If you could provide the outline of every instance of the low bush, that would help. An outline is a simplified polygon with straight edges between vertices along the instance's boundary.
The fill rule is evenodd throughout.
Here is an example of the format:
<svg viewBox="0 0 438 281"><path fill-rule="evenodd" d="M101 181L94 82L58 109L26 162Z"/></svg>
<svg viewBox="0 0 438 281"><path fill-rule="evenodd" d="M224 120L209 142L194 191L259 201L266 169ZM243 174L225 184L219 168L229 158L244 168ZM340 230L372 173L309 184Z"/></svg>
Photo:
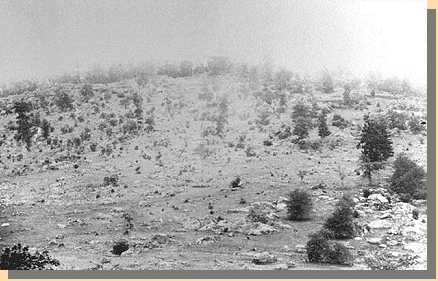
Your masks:
<svg viewBox="0 0 438 281"><path fill-rule="evenodd" d="M26 246L24 247L19 243L10 247L5 248L0 257L0 270L42 270L47 269L47 266L59 266L60 262L56 259L49 256L48 251L44 251L40 254L37 250L34 254L29 253L29 248Z"/></svg>
<svg viewBox="0 0 438 281"><path fill-rule="evenodd" d="M407 202L411 201L413 199L427 199L427 174L423 168L403 154L400 154L394 162L394 167L395 171L390 180L390 189L394 192L400 195L402 201Z"/></svg>
<svg viewBox="0 0 438 281"><path fill-rule="evenodd" d="M129 249L129 245L128 243L124 241L119 241L121 242L116 242L114 246L113 244L113 248L112 253L120 256L121 254Z"/></svg>
<svg viewBox="0 0 438 281"><path fill-rule="evenodd" d="M338 202L337 207L330 217L328 217L324 225L326 229L333 232L336 239L349 239L354 237L356 233L356 225L353 220L355 215L354 208L354 202L348 197L344 197Z"/></svg>
<svg viewBox="0 0 438 281"><path fill-rule="evenodd" d="M309 193L303 190L296 189L289 194L289 200L287 203L287 211L289 220L297 221L308 220L310 217L310 213L313 207L313 204L311 196Z"/></svg>
<svg viewBox="0 0 438 281"><path fill-rule="evenodd" d="M314 234L310 235L310 238L306 245L306 249L309 262L318 262L334 264L345 265L352 265L353 258L349 250L343 245L337 242L331 243L324 235L321 231Z"/></svg>

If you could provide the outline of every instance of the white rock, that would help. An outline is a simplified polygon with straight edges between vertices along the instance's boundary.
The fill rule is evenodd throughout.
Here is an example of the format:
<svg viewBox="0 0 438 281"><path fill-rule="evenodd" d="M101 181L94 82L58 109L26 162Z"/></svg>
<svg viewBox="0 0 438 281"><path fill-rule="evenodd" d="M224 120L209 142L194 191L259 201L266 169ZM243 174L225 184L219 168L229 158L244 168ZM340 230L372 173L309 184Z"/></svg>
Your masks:
<svg viewBox="0 0 438 281"><path fill-rule="evenodd" d="M388 203L388 202L387 198L386 198L380 194L370 194L372 195L368 196L368 200L373 200L380 201L382 203Z"/></svg>
<svg viewBox="0 0 438 281"><path fill-rule="evenodd" d="M377 220L369 223L368 226L373 229L387 228L391 228L393 225L392 223L387 220Z"/></svg>

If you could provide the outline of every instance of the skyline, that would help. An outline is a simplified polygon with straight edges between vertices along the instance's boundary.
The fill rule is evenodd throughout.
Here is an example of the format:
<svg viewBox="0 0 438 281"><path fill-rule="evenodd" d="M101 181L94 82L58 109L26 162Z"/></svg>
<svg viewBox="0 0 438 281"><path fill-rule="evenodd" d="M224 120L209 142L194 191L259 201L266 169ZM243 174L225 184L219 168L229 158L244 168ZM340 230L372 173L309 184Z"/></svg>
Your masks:
<svg viewBox="0 0 438 281"><path fill-rule="evenodd" d="M371 73L378 73L385 77L406 78L414 84L421 86L425 84L427 76L426 35L426 1L407 0L403 1L334 1L328 2L306 1L227 1L191 0L182 2L170 1L66 1L26 1L20 0L0 2L0 65L0 84L19 80L59 75L64 72L87 71L97 64L103 67L119 63L124 64L152 60L180 60L185 59L198 60L214 55L227 55L234 61L258 63L269 57L279 66L301 74L313 74L325 68L333 71L341 68L363 78Z"/></svg>

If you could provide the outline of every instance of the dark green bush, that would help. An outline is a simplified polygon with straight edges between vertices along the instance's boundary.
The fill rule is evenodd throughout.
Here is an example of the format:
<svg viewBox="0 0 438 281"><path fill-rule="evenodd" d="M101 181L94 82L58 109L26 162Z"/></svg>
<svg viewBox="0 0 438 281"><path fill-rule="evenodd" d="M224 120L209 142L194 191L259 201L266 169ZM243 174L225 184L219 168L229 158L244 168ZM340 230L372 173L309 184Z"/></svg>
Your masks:
<svg viewBox="0 0 438 281"><path fill-rule="evenodd" d="M295 221L308 220L310 217L310 213L313 207L313 204L311 196L309 193L303 190L296 189L289 194L289 200L287 203L287 208L288 218Z"/></svg>
<svg viewBox="0 0 438 281"><path fill-rule="evenodd" d="M328 217L324 225L325 228L333 232L336 239L349 239L354 237L356 232L356 226L353 220L354 216L354 203L347 197L343 197L338 203L337 207L330 217Z"/></svg>
<svg viewBox="0 0 438 281"><path fill-rule="evenodd" d="M112 253L120 256L121 254L129 249L129 244L127 242L123 241L119 242L116 242L114 246L113 244L113 248Z"/></svg>
<svg viewBox="0 0 438 281"><path fill-rule="evenodd" d="M427 199L427 174L423 168L403 154L400 154L394 162L394 166L395 170L390 180L390 189L394 192L400 195L402 201L408 202L413 199Z"/></svg>
<svg viewBox="0 0 438 281"><path fill-rule="evenodd" d="M44 251L40 254L38 251L33 254L29 253L29 249L27 246L23 247L19 242L17 245L13 245L10 249L9 247L5 248L0 258L0 270L41 270L46 269L47 265L57 266L61 265L59 261L49 256L48 251Z"/></svg>
<svg viewBox="0 0 438 281"><path fill-rule="evenodd" d="M337 242L331 244L326 237L323 231L320 231L311 235L310 234L310 238L306 245L306 249L309 262L318 262L334 264L345 265L351 265L353 258L351 254L347 248L343 245Z"/></svg>

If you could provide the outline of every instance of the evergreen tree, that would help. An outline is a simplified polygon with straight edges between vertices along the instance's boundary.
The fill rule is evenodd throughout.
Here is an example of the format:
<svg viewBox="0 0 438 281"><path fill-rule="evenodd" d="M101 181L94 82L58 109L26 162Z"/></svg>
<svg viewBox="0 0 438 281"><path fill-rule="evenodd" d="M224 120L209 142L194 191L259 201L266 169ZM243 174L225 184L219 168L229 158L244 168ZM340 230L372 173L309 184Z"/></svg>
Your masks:
<svg viewBox="0 0 438 281"><path fill-rule="evenodd" d="M362 150L361 159L364 166L364 175L367 176L371 184L371 173L384 168L385 164L384 162L390 157L394 155L392 144L386 123L380 119L371 119L369 115L365 115L364 118L365 123L361 134L361 138L357 148Z"/></svg>
<svg viewBox="0 0 438 281"><path fill-rule="evenodd" d="M299 141L302 141L309 136L309 132L313 127L312 121L310 118L300 117L295 120L295 124L294 129L292 133L297 136Z"/></svg>
<svg viewBox="0 0 438 281"><path fill-rule="evenodd" d="M27 150L30 150L32 143L31 137L37 132L33 130L34 122L31 117L30 112L32 109L32 104L28 102L23 101L16 102L14 106L15 113L18 114L16 118L17 120L17 127L15 127L16 133L14 138L17 142L21 142L26 144Z"/></svg>
<svg viewBox="0 0 438 281"><path fill-rule="evenodd" d="M318 134L322 139L330 135L331 133L327 125L326 121L326 117L325 115L321 115L318 120Z"/></svg>

